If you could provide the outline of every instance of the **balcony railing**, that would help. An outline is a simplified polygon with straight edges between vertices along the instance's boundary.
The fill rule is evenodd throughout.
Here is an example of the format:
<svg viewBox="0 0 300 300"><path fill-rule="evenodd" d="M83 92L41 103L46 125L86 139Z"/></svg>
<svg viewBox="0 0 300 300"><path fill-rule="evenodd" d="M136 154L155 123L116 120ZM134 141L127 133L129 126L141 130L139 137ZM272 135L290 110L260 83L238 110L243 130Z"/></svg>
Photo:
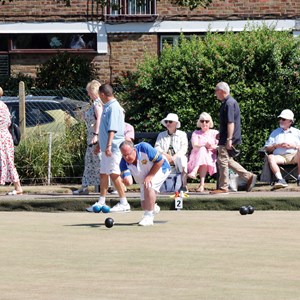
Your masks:
<svg viewBox="0 0 300 300"><path fill-rule="evenodd" d="M154 0L111 0L110 4L107 7L107 14L110 15L152 15L156 14L156 1Z"/></svg>

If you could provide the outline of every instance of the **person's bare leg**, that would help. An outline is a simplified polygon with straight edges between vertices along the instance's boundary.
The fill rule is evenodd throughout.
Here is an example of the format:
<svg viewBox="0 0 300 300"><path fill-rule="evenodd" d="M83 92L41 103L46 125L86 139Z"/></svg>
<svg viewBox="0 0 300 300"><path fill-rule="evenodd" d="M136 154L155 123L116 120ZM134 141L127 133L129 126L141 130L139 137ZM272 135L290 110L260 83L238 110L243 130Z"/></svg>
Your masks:
<svg viewBox="0 0 300 300"><path fill-rule="evenodd" d="M268 157L268 160L270 168L274 175L275 174L279 172L280 172L280 168L279 168L278 164L283 163L284 163L284 161L282 158L282 162L279 156L275 158L276 157L272 154L271 153Z"/></svg>
<svg viewBox="0 0 300 300"><path fill-rule="evenodd" d="M114 185L117 191L120 198L124 198L126 197L125 192L124 186L120 176L119 174L110 174L110 177L113 182Z"/></svg>
<svg viewBox="0 0 300 300"><path fill-rule="evenodd" d="M105 197L107 193L108 185L108 175L106 174L100 174L100 195L101 197Z"/></svg>
<svg viewBox="0 0 300 300"><path fill-rule="evenodd" d="M14 182L14 187L17 193L22 193L23 191L21 186L20 181L16 181L18 182Z"/></svg>
<svg viewBox="0 0 300 300"><path fill-rule="evenodd" d="M205 178L207 173L207 166L205 165L201 165L199 169L200 179L200 184L197 190L197 191L202 192L204 191Z"/></svg>
<svg viewBox="0 0 300 300"><path fill-rule="evenodd" d="M142 209L145 211L153 211L154 209L155 204L157 196L156 191L154 189L150 188L145 188L144 192L144 196L145 200L141 202Z"/></svg>

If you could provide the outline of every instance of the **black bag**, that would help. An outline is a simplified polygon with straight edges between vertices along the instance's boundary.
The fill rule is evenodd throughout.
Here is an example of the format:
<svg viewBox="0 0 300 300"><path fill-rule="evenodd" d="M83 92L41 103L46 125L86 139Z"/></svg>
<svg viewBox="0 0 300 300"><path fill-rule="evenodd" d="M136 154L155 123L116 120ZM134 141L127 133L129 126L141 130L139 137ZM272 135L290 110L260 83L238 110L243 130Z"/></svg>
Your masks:
<svg viewBox="0 0 300 300"><path fill-rule="evenodd" d="M21 138L21 134L20 129L18 125L16 123L12 122L9 128L10 133L11 133L14 145L17 146L19 145Z"/></svg>
<svg viewBox="0 0 300 300"><path fill-rule="evenodd" d="M232 149L228 150L227 151L230 157L235 158L239 156L241 152L241 151L237 149L233 146L232 145Z"/></svg>

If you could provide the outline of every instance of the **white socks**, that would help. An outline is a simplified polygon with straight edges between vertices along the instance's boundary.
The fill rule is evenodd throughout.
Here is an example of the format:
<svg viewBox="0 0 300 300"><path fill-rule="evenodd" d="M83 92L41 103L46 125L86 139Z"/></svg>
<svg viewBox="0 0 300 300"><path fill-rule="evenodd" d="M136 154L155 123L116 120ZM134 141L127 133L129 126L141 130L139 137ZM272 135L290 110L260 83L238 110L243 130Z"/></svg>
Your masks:
<svg viewBox="0 0 300 300"><path fill-rule="evenodd" d="M99 204L103 206L103 205L107 205L105 204L106 200L106 197L104 196L100 196L98 202ZM128 204L126 196L125 198L120 198L120 202L122 205L126 205Z"/></svg>
<svg viewBox="0 0 300 300"><path fill-rule="evenodd" d="M128 204L127 199L125 196L124 198L120 198L120 203L123 205L127 205Z"/></svg>
<svg viewBox="0 0 300 300"><path fill-rule="evenodd" d="M105 206L105 202L106 200L105 196L100 196L98 202L99 204L103 206L104 204Z"/></svg>
<svg viewBox="0 0 300 300"><path fill-rule="evenodd" d="M154 216L153 211L152 209L152 211L146 210L144 212L144 216L149 216L153 217Z"/></svg>

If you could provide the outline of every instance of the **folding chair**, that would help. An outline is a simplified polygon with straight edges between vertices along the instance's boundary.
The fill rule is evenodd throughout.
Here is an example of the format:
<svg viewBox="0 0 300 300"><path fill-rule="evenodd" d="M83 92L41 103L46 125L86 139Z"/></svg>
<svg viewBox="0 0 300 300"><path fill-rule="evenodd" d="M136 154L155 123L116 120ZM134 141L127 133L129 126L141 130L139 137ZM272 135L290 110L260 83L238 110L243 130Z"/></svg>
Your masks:
<svg viewBox="0 0 300 300"><path fill-rule="evenodd" d="M260 181L264 182L268 182L271 184L269 185L274 185L277 180L277 179L271 170L269 165L268 158L269 153L268 153L263 149L258 151L260 155L264 160L264 164L260 179ZM281 172L282 176L287 182L292 181L297 181L298 173L298 165L296 164L289 164L285 165L278 165Z"/></svg>
<svg viewBox="0 0 300 300"><path fill-rule="evenodd" d="M290 164L288 165L279 165L279 167L281 171L283 178L287 181L297 181L298 165L296 164Z"/></svg>

